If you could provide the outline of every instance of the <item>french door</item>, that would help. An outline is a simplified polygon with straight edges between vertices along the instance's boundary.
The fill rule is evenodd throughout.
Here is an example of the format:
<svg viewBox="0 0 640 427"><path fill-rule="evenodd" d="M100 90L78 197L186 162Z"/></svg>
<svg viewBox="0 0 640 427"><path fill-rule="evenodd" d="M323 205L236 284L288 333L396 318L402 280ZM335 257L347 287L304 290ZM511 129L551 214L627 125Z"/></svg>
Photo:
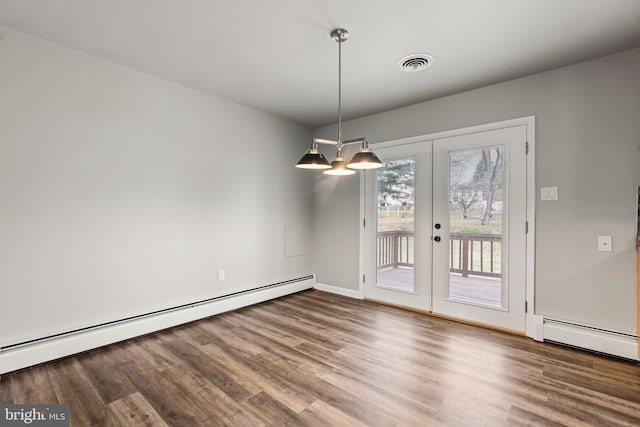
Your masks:
<svg viewBox="0 0 640 427"><path fill-rule="evenodd" d="M431 277L430 262L424 262L431 259L431 243L427 236L431 227L431 150L429 141L420 141L412 143L376 148L376 154L386 164L382 169L366 172L364 185L365 217L373 219L365 228L365 260L366 270L364 284L366 298L418 309L424 309L431 306Z"/></svg>
<svg viewBox="0 0 640 427"><path fill-rule="evenodd" d="M527 240L526 235L527 170L526 149L526 125L501 128L376 148L376 153L385 163L385 167L366 174L364 186L365 218L370 218L365 230L365 269L364 294L366 298L423 310L515 331L525 331L526 269Z"/></svg>

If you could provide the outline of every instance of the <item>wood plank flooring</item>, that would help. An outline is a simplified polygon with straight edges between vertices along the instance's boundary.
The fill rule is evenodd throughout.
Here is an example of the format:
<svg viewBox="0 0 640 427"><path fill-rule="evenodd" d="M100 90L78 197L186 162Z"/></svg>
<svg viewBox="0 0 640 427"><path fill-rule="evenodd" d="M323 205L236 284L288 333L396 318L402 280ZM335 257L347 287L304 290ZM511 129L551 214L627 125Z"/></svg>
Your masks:
<svg viewBox="0 0 640 427"><path fill-rule="evenodd" d="M2 376L0 383L0 400L4 403L69 403L72 426L515 426L526 425L555 426L640 426L640 367L633 363L614 359L372 303L316 291L307 291Z"/></svg>

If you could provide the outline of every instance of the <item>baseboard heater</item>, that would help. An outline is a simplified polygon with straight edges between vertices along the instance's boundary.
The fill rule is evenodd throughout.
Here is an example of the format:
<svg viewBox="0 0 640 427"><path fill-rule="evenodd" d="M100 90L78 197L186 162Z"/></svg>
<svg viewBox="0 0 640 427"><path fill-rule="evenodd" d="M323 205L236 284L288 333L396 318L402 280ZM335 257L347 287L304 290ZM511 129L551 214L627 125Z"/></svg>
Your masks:
<svg viewBox="0 0 640 427"><path fill-rule="evenodd" d="M556 319L544 317L543 330L544 341L548 341L615 356L635 361L639 360L638 353L638 336L622 332Z"/></svg>
<svg viewBox="0 0 640 427"><path fill-rule="evenodd" d="M220 296L197 301L147 313L140 314L116 320L10 344L0 347L0 374L13 371L121 341L244 307L315 287L315 275L309 275L293 279L261 286Z"/></svg>

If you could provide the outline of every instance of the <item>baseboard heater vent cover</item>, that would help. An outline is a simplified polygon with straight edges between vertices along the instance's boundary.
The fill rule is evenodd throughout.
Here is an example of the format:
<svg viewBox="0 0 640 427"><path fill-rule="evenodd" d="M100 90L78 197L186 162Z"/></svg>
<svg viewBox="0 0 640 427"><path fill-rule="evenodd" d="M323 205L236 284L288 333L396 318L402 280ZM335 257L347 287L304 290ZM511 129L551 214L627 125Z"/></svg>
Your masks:
<svg viewBox="0 0 640 427"><path fill-rule="evenodd" d="M9 372L110 344L124 340L244 307L315 287L315 275L310 275L257 287L228 294L111 321L0 346L0 374Z"/></svg>
<svg viewBox="0 0 640 427"><path fill-rule="evenodd" d="M635 361L639 360L638 355L638 336L622 332L556 319L544 317L543 331L544 341L554 342L593 351L599 353L607 354Z"/></svg>

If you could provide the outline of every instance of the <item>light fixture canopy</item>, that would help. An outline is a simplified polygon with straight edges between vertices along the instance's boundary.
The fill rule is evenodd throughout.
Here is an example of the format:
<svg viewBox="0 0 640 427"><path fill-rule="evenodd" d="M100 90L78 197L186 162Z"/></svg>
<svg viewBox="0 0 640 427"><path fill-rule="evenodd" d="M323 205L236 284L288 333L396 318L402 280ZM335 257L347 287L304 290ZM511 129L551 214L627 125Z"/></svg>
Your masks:
<svg viewBox="0 0 640 427"><path fill-rule="evenodd" d="M313 139L312 146L295 166L299 168L308 169L324 170L324 173L328 175L350 175L355 173L355 170L374 169L379 168L384 166L378 157L370 150L367 142L364 137L343 141L342 136L341 79L341 44L348 39L349 35L348 31L340 28L336 28L330 34L332 39L337 42L339 47L338 70L338 136L337 140L329 140L317 138ZM318 151L318 144L326 144L336 146L337 150L336 158L330 165L322 154ZM357 143L361 144L360 150L348 163L344 161L342 150L342 146Z"/></svg>

